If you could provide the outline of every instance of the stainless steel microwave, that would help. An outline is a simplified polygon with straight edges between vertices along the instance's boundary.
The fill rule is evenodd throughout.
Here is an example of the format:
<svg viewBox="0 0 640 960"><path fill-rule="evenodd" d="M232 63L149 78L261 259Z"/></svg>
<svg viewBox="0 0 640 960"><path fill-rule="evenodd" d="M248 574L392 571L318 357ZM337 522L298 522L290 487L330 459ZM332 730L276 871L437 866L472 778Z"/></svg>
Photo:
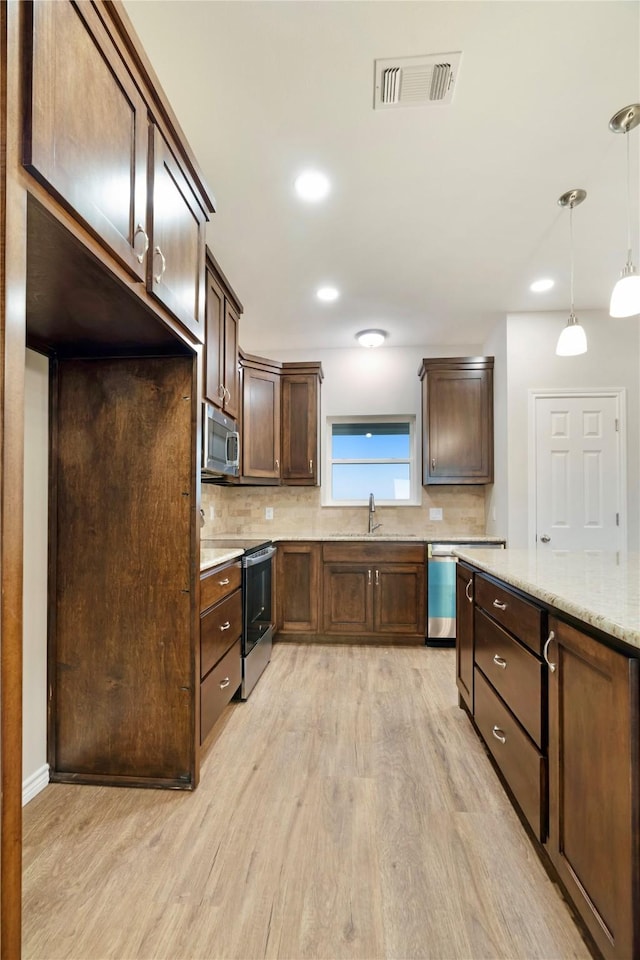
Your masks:
<svg viewBox="0 0 640 960"><path fill-rule="evenodd" d="M230 478L239 476L239 435L235 421L217 409L212 403L204 402L203 407L202 473L204 478Z"/></svg>

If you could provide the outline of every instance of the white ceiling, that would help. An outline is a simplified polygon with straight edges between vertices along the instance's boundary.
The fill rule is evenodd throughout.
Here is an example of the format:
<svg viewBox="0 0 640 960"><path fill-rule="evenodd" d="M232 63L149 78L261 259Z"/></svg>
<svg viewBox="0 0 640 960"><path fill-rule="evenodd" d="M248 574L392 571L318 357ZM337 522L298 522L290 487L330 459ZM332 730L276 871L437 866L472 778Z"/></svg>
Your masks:
<svg viewBox="0 0 640 960"><path fill-rule="evenodd" d="M126 0L125 6L215 195L217 211L208 229L208 242L245 307L240 342L249 351L353 346L355 332L369 326L388 330L390 346L480 344L495 322L509 311L569 310L569 213L557 206L558 197L573 186L587 189L587 200L574 211L576 312L604 308L626 256L626 150L624 137L610 133L607 122L616 110L640 99L640 3L624 0L545 2L418 0L300 0L296 2L217 2L182 0ZM373 111L374 59L459 51L464 55L452 105ZM323 205L304 205L293 195L294 176L307 165L323 169L332 179L333 191ZM630 133L633 174L634 260L638 262L638 165L640 130ZM328 305L315 300L315 289L326 282L341 288L341 299ZM556 288L544 296L530 293L527 285L542 274L556 278Z"/></svg>

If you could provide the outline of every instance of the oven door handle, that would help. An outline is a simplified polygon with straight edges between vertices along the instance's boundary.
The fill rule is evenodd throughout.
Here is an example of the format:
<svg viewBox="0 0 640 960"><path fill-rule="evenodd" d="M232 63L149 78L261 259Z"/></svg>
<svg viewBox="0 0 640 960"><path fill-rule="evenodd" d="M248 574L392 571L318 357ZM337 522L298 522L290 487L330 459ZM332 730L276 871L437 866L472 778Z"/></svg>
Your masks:
<svg viewBox="0 0 640 960"><path fill-rule="evenodd" d="M265 562L271 559L277 551L276 546L270 546L258 554L246 556L242 558L242 565L245 569Z"/></svg>

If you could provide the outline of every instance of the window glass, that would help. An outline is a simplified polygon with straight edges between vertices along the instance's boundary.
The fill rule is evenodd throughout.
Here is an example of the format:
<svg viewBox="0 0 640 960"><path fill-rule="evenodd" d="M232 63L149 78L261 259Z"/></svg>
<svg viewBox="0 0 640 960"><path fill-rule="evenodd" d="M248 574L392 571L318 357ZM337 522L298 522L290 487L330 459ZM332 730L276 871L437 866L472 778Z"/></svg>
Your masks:
<svg viewBox="0 0 640 960"><path fill-rule="evenodd" d="M399 503L414 502L412 489L414 473L413 438L413 418L400 418L359 419L328 422L330 459L331 503L366 502L371 492L377 500Z"/></svg>

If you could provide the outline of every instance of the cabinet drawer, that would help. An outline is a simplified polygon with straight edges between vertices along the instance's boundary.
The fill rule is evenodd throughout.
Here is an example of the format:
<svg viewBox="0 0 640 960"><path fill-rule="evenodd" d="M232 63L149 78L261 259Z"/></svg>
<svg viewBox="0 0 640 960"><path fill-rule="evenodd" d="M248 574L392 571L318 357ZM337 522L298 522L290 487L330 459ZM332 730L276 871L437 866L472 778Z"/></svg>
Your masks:
<svg viewBox="0 0 640 960"><path fill-rule="evenodd" d="M224 657L202 682L200 686L200 741L202 744L216 721L241 684L241 665L240 640L238 639Z"/></svg>
<svg viewBox="0 0 640 960"><path fill-rule="evenodd" d="M505 702L540 748L542 746L542 662L515 640L481 610L476 607L474 621L475 643L475 661Z"/></svg>
<svg viewBox="0 0 640 960"><path fill-rule="evenodd" d="M373 565L387 563L424 563L425 557L425 548L423 543L409 544L390 542L380 542L372 543L365 540L353 542L324 542L323 547L323 560L327 562L368 563Z"/></svg>
<svg viewBox="0 0 640 960"><path fill-rule="evenodd" d="M497 621L537 654L542 655L542 610L503 587L492 582L480 574L476 574L474 595L476 604L484 609Z"/></svg>
<svg viewBox="0 0 640 960"><path fill-rule="evenodd" d="M207 571L201 576L200 599L200 608L201 612L205 610L240 587L242 578L240 561L228 566Z"/></svg>
<svg viewBox="0 0 640 960"><path fill-rule="evenodd" d="M231 644L236 641L242 632L242 594L240 589L200 617L201 667L201 677L205 676L213 666L225 653Z"/></svg>
<svg viewBox="0 0 640 960"><path fill-rule="evenodd" d="M474 719L483 738L500 769L523 813L530 824L537 838L543 843L546 838L546 770L545 759L521 728L516 720L497 695L477 666L474 671Z"/></svg>

